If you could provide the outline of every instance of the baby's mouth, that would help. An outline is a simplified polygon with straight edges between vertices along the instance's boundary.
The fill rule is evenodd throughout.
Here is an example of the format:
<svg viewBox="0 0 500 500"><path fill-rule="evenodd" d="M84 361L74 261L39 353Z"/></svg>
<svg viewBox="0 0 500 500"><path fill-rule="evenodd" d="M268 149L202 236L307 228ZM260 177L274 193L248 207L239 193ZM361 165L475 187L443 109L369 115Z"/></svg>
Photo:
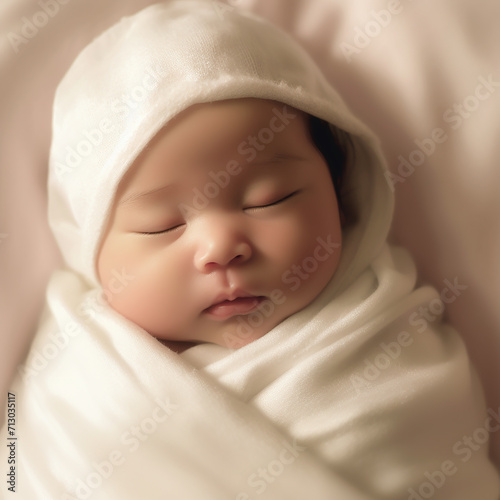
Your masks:
<svg viewBox="0 0 500 500"><path fill-rule="evenodd" d="M251 313L257 309L261 302L265 300L265 297L261 296L249 296L247 297L237 297L232 300L227 299L216 303L205 309L204 313L217 320L224 320L237 315L246 315Z"/></svg>

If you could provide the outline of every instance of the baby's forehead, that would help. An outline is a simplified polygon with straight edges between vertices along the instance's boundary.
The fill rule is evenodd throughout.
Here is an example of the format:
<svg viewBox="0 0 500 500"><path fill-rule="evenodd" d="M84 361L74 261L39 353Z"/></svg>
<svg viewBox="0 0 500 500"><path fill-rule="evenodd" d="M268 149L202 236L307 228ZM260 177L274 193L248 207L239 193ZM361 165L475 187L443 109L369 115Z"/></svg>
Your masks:
<svg viewBox="0 0 500 500"><path fill-rule="evenodd" d="M159 175L167 170L171 170L178 176L182 175L182 166L190 167L198 163L212 166L214 172L221 168L238 170L246 165L269 161L276 157L299 156L309 138L308 127L308 114L284 103L270 100L253 98L244 98L196 104L179 113L159 130L137 157L123 178L117 194L123 193L127 185L133 182L154 184L154 175Z"/></svg>

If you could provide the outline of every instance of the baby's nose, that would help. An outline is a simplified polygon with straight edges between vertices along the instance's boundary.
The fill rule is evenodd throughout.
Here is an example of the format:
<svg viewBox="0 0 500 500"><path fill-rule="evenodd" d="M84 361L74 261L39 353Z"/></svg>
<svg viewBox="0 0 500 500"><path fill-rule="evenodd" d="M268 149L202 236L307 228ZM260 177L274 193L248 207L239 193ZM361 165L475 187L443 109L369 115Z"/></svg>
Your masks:
<svg viewBox="0 0 500 500"><path fill-rule="evenodd" d="M209 273L217 269L233 265L239 265L249 260L252 255L252 247L248 239L241 228L235 227L235 224L226 224L221 221L213 220L204 224L199 237L199 244L195 256L195 265L198 270L203 273Z"/></svg>

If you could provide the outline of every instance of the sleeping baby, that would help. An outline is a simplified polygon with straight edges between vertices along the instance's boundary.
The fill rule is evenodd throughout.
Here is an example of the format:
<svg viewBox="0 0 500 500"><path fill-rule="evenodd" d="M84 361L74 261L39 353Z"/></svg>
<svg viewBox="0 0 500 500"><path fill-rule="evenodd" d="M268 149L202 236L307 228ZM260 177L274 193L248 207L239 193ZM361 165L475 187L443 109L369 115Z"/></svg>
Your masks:
<svg viewBox="0 0 500 500"><path fill-rule="evenodd" d="M420 312L430 304L443 304L433 287L417 285L416 269L408 253L387 243L393 208L393 194L380 148L372 132L353 115L304 50L284 33L254 15L211 1L160 2L118 22L82 51L58 87L55 99L49 178L49 221L65 262L48 284L46 305L35 339L11 390L23 404L17 423L24 447L18 463L21 499L272 499L499 500L499 476L488 456L488 437L500 423L500 416L485 406L482 389L459 335L436 314L432 322Z"/></svg>
<svg viewBox="0 0 500 500"><path fill-rule="evenodd" d="M109 302L114 309L159 339L168 341L209 342L224 346L240 347L263 336L286 318L305 307L317 297L335 273L340 257L341 227L336 192L328 164L316 145L322 130L320 125L316 144L310 132L312 116L271 100L248 98L225 100L195 105L180 113L159 132L127 172L119 186L97 260L99 279L105 288L111 281L113 270L125 268L135 279ZM335 176L343 169L341 152L330 133L332 146L339 151L330 167ZM245 146L255 137L255 154Z"/></svg>

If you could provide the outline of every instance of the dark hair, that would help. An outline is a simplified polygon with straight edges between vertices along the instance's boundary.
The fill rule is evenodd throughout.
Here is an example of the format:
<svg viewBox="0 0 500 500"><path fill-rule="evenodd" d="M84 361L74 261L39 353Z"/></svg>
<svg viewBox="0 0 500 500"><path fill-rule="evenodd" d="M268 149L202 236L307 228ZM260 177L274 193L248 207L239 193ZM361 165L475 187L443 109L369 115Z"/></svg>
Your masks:
<svg viewBox="0 0 500 500"><path fill-rule="evenodd" d="M328 122L312 115L309 115L309 128L312 140L317 148L324 158L328 166L335 191L336 192L341 220L346 221L345 207L342 198L342 189L348 163L349 155L353 153L353 145L351 137L345 132L337 128L334 129Z"/></svg>

